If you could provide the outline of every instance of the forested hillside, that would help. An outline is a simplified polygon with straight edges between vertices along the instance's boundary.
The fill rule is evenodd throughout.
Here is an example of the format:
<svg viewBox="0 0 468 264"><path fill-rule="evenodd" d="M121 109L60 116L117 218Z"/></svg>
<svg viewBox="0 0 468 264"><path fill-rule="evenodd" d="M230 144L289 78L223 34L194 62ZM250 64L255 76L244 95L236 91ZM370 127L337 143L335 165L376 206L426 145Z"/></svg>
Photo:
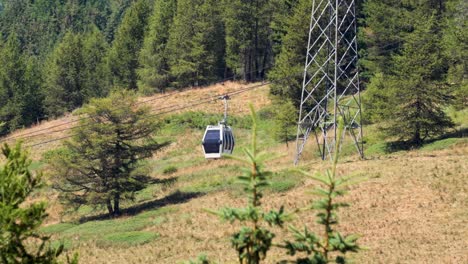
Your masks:
<svg viewBox="0 0 468 264"><path fill-rule="evenodd" d="M279 105L287 99L298 104L312 0L196 0L89 0L85 1L65 0L0 0L0 134L5 134L39 121L59 116L80 106L92 98L105 96L113 89L132 89L148 94L190 86L201 86L227 78L250 82L267 78L274 82L270 93L281 99ZM467 106L467 20L468 4L462 0L430 0L417 2L402 0L358 0L360 50L363 87L369 87L366 99L367 121L387 120L393 132L404 131L402 137L417 143L427 136L438 133L452 124L441 109L449 104L462 109ZM414 104L402 104L415 97Z"/></svg>
<svg viewBox="0 0 468 264"><path fill-rule="evenodd" d="M359 67L363 115L355 118L362 123L365 158L355 156L355 145L346 142L355 136L345 134L356 124L337 119L332 163L322 162L310 139L304 148L300 165L293 170L291 163L297 149L289 144L295 139L311 15L314 0L0 0L0 145L0 263L77 263L177 263L198 257L189 263L214 263L311 263L466 263L468 259L467 198L468 118L468 2L464 0L357 0L359 62L353 59L345 64ZM213 142L218 159L206 159L206 139ZM225 106L219 100L229 98L228 118L219 123ZM204 128L218 123L211 139ZM311 39L324 37L312 30ZM319 129L332 130L324 121ZM350 91L341 97L355 98ZM326 101L324 113L332 107Z"/></svg>

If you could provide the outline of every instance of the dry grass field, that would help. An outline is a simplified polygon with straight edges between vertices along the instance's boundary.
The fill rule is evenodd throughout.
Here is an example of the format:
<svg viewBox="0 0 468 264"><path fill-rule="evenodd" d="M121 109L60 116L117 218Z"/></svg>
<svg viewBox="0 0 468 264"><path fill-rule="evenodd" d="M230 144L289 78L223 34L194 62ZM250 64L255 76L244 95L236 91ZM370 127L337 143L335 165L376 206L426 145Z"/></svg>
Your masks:
<svg viewBox="0 0 468 264"><path fill-rule="evenodd" d="M203 131L181 125L162 130L163 135L171 140L170 146L155 155L149 163L152 169L152 176L161 181L136 194L136 201L125 203L125 215L117 220L105 219L103 210L84 207L73 213L65 214L53 190L45 189L37 195L37 199L48 197L50 215L42 230L65 244L69 252L79 252L81 263L182 263L204 252L215 263L237 263L235 251L230 247L229 236L240 226L221 221L204 210L230 206L241 207L247 202L234 178L240 173L238 162L230 160L204 160L199 144ZM360 242L366 249L351 256L355 263L468 263L468 141L464 138L439 140L416 150L387 153L379 150L380 143L368 143L366 160L359 160L356 155L350 154L343 157L338 167L340 175L364 176L365 180L351 187L349 194L345 198L352 206L340 212L340 229L345 233L357 233L361 235ZM266 167L274 172L270 187L265 188L264 207L277 208L283 204L290 211L301 207L315 198L308 193L316 183L306 177L290 171L294 146L275 143L271 136L271 121L262 119L259 128L259 146L266 152L284 154L268 162ZM184 105L192 101L241 88L241 84L227 83L218 86L186 91L163 100L155 100L149 105L154 109L175 105ZM252 101L257 109L268 107L267 89L262 88L232 98L232 112L240 118L248 113L246 102ZM322 172L330 165L316 158L315 146L311 143L307 148L301 168L313 172ZM304 225L317 232L322 232L315 223L314 211L300 213L290 224L300 228ZM234 155L242 155L240 149L248 145L249 131L244 128L234 128L238 143ZM15 133L16 136L70 121L75 117L70 116ZM191 110L212 113L222 112L222 102L203 105ZM34 159L39 160L46 151L58 146L60 141L53 144L31 149ZM284 258L283 250L273 249L269 254L265 263L275 263ZM28 144L67 135L65 131L33 138ZM291 237L286 229L276 229L276 243ZM140 99L145 101L153 97Z"/></svg>
<svg viewBox="0 0 468 264"><path fill-rule="evenodd" d="M427 153L421 152L413 152L361 161L349 159L338 167L342 175L366 175L369 179L352 188L347 199L353 206L341 213L341 229L347 232L362 234L361 243L368 249L353 256L355 263L468 263L468 189L466 182L468 175L468 144L452 149ZM146 227L141 230L159 234L158 238L148 243L136 246L109 246L90 240L79 244L74 250L79 252L82 263L178 263L195 257L202 252L218 263L236 263L235 252L230 248L229 235L235 231L237 227L220 221L213 216L206 213L204 209L215 209L227 206L241 206L246 202L237 192L230 190L220 190L174 205L170 204L159 208L171 208L168 212L154 218L160 223ZM267 192L265 199L265 207L278 207L283 203L290 209L304 206L307 201L313 198L306 192L313 187L314 182L303 178L298 186L283 192ZM306 212L290 224L298 226L307 225L316 231L313 212ZM207 177L217 177L215 167L225 166L226 162L209 163L205 167L214 173L208 173ZM272 250L266 263L274 263L282 257L282 251ZM310 166L312 171L322 171L326 165L318 163ZM276 241L289 237L284 230L277 230L278 234ZM164 197L163 193L154 198Z"/></svg>

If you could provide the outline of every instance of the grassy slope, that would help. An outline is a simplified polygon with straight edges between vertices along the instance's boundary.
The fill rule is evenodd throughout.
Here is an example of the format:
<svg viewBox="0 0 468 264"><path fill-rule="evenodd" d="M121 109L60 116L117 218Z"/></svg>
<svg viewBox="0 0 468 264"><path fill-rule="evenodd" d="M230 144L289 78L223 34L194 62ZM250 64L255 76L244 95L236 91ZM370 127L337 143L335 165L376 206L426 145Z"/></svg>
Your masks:
<svg viewBox="0 0 468 264"><path fill-rule="evenodd" d="M240 171L236 162L225 160L205 161L199 145L203 130L191 128L190 121L183 124L169 124L161 132L163 138L173 141L170 147L155 155L150 164L153 168L152 176L161 179L162 183L153 185L138 193L136 203L126 203L127 215L117 220L89 220L81 224L69 220L85 215L99 216L103 211L85 207L73 214L62 217L65 223L59 223L61 208L58 201L50 201L50 217L44 231L60 239L72 250L80 252L81 263L176 263L195 257L202 252L206 253L210 258L221 263L237 263L234 252L229 245L229 236L236 228L205 213L204 208L216 209L227 205L240 206L245 202L234 178ZM342 175L365 175L368 180L353 187L347 199L352 203L352 207L341 214L342 228L348 232L362 233L362 243L369 249L354 256L358 263L468 263L468 231L468 204L466 180L468 176L468 141L463 138L449 138L433 142L418 150L387 154L374 126L364 130L368 136L367 160L359 161L353 153L350 145L343 148L352 155L344 157L338 169ZM264 118L260 125L260 146L270 153L288 153L267 164L274 173L271 186L266 190L265 205L269 207L277 207L284 203L290 209L303 206L311 197L306 191L313 187L313 182L299 175L287 173L293 153L293 144L287 149L285 145L275 143L271 136L272 122ZM170 100L158 101L151 105L155 109L171 104L182 104L195 98L201 98L231 89L236 89L239 85L230 83L226 85L188 92ZM231 110L238 116L239 125L247 111L246 101L252 101L260 108L267 106L266 88L233 98ZM328 164L318 161L312 141L303 157L311 162L303 165L306 170L323 171ZM234 154L241 154L240 149L248 144L249 136L244 124L234 128L238 144ZM313 213L309 212L302 215L292 223L300 226L305 222L315 230ZM223 106L219 102L196 109L213 113L221 110ZM39 158L45 151L57 145L53 144L32 150L35 157ZM274 249L269 256L268 263L274 263L282 253ZM459 123L466 127L466 115L454 112ZM278 241L288 235L284 230L278 230ZM52 198L53 192L45 190ZM50 136L35 140L46 140ZM41 127L51 126L47 123Z"/></svg>

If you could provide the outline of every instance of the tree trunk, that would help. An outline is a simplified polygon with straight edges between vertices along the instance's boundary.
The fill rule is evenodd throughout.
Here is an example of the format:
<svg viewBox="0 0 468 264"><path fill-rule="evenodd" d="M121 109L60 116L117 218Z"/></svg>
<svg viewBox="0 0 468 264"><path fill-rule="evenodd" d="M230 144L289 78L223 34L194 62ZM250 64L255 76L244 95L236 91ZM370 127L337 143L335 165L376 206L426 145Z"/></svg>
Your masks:
<svg viewBox="0 0 468 264"><path fill-rule="evenodd" d="M421 137L421 133L420 128L418 123L416 126L416 128L413 135L412 143L416 145L416 146L420 146L422 142Z"/></svg>
<svg viewBox="0 0 468 264"><path fill-rule="evenodd" d="M119 203L120 201L120 194L116 194L114 197L114 214L115 216L119 216L121 214L120 209Z"/></svg>
<svg viewBox="0 0 468 264"><path fill-rule="evenodd" d="M108 199L106 201L106 206L108 210L109 216L112 217L113 217L114 213L113 207L112 206L111 201L112 200Z"/></svg>
<svg viewBox="0 0 468 264"><path fill-rule="evenodd" d="M420 121L416 121L416 126L413 135L412 143L416 145L416 146L420 146L422 142L421 137L421 126L419 122ZM421 104L419 99L418 97L418 101L416 103L416 109L417 117L420 117L422 109L421 108Z"/></svg>

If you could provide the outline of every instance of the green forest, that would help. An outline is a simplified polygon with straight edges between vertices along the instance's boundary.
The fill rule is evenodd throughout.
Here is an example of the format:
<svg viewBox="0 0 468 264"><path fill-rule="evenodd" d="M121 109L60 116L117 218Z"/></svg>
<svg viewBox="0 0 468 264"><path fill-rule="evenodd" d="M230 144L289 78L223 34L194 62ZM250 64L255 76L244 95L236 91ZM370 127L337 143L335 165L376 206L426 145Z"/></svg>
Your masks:
<svg viewBox="0 0 468 264"><path fill-rule="evenodd" d="M300 101L301 73L305 59L311 5L313 0L248 0L113 0L0 0L0 136L41 121L58 117L81 106L92 98L107 96L113 89L131 89L146 95L192 86L201 86L228 79L252 82L268 79L273 82L271 93L281 104L289 100L296 104ZM441 109L449 104L462 109L467 106L467 53L468 33L466 16L468 5L464 0L434 0L420 1L398 0L358 0L360 72L364 90L368 90L365 99L366 122L388 120L390 133L406 133L401 137L418 143L426 137L439 133L453 124ZM413 105L403 104L411 98L418 98ZM418 120L416 129L408 122Z"/></svg>

